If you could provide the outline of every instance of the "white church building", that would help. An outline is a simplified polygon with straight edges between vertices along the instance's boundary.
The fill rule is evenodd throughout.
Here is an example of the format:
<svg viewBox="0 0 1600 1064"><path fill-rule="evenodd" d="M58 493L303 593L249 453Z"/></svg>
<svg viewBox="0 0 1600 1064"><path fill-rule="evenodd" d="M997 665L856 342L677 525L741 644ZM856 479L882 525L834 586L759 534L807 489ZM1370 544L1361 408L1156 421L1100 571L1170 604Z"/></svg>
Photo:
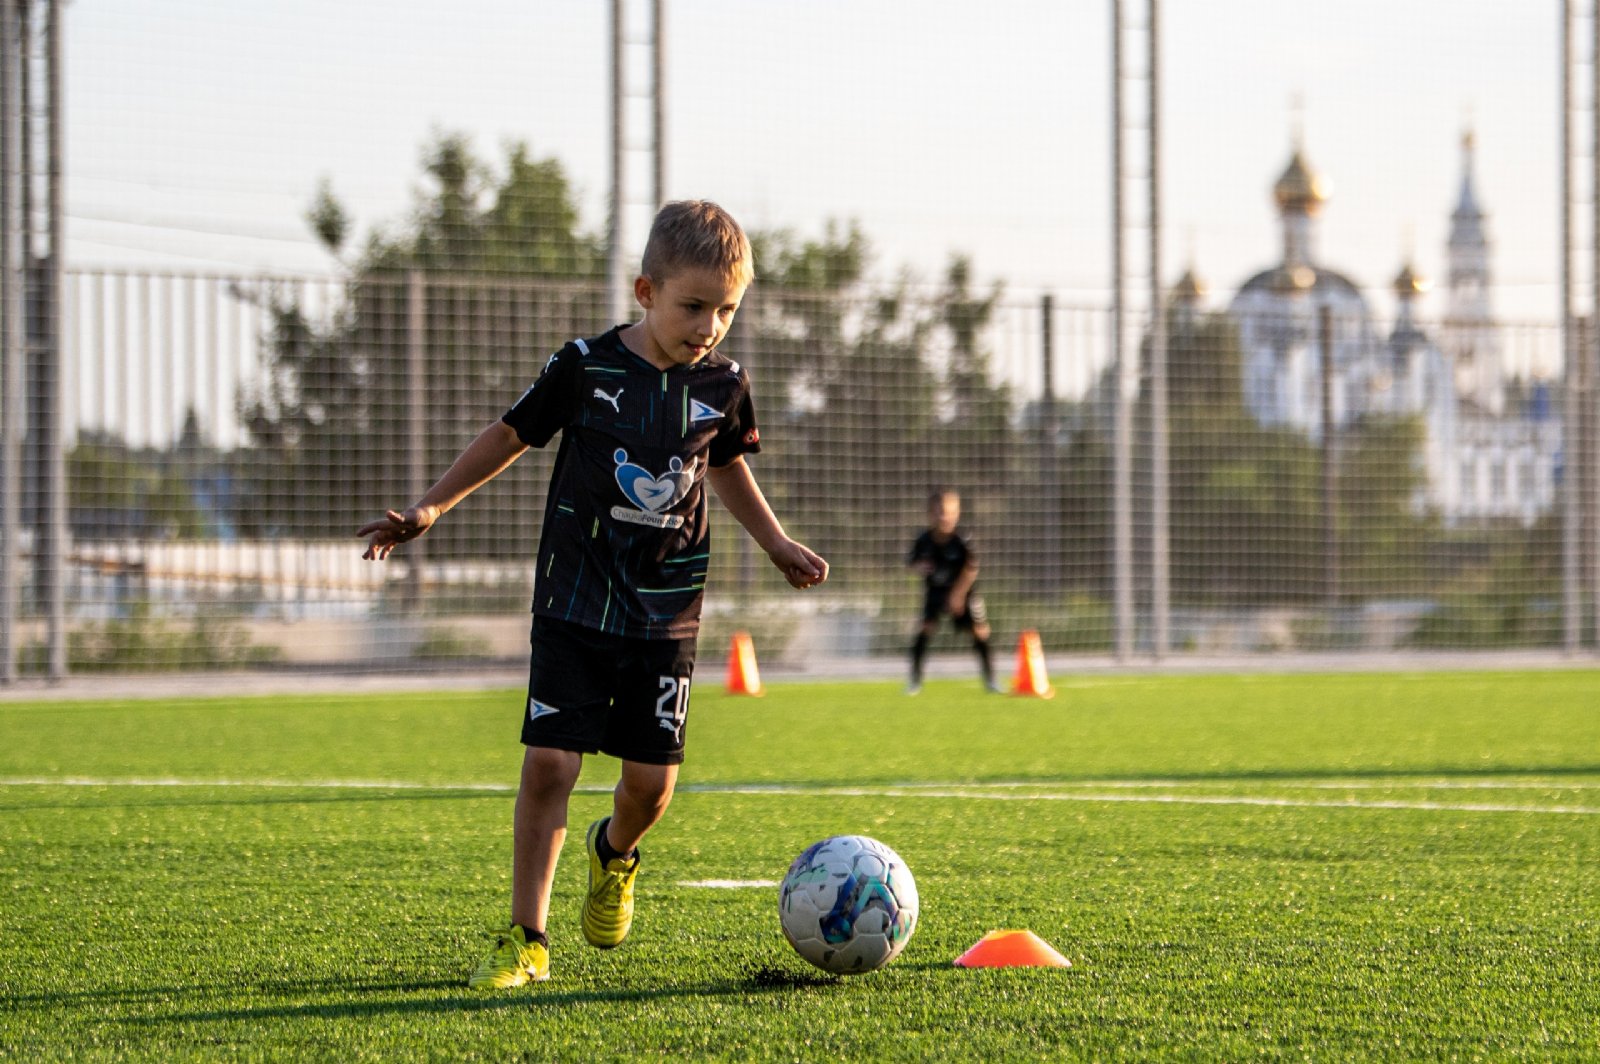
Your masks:
<svg viewBox="0 0 1600 1064"><path fill-rule="evenodd" d="M1463 138L1463 173L1446 251L1445 314L1431 334L1418 317L1416 303L1425 286L1408 263L1391 283L1396 302L1392 328L1384 335L1358 285L1319 259L1315 242L1318 217L1327 199L1325 186L1297 148L1273 191L1282 226L1282 260L1248 278L1228 306L1240 332L1244 402L1259 424L1294 428L1317 440L1326 415L1337 429L1367 415L1416 415L1425 425L1426 493L1417 504L1436 511L1450 524L1512 520L1528 526L1553 505L1563 432L1545 385L1519 391L1508 386L1499 328L1490 305L1490 248L1474 182L1473 138ZM1331 331L1330 401L1327 415L1323 411L1323 321ZM1195 297L1193 281L1178 290L1177 299Z"/></svg>

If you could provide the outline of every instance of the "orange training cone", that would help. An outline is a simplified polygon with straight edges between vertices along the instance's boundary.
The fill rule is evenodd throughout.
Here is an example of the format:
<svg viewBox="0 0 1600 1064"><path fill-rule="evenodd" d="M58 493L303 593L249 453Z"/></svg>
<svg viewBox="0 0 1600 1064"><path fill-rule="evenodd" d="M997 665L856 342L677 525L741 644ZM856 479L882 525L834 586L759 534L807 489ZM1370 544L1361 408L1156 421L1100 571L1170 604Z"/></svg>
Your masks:
<svg viewBox="0 0 1600 1064"><path fill-rule="evenodd" d="M1012 685L1012 694L1036 696L1042 698L1051 698L1055 693L1048 680L1042 647L1038 633L1032 629L1022 633L1018 646L1016 671Z"/></svg>
<svg viewBox="0 0 1600 1064"><path fill-rule="evenodd" d="M728 693L761 696L763 692L752 641L748 633L736 631L732 638L728 662L726 684Z"/></svg>
<svg viewBox="0 0 1600 1064"><path fill-rule="evenodd" d="M1041 938L1027 930L996 930L987 934L953 962L956 967L1071 967L1071 962Z"/></svg>

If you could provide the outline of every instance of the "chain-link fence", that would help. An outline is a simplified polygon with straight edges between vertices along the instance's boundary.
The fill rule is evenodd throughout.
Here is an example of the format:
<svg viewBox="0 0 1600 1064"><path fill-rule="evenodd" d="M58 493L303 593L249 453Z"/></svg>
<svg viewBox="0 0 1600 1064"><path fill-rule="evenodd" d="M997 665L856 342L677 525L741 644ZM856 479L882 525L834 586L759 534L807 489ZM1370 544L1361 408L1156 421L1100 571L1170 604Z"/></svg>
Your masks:
<svg viewBox="0 0 1600 1064"><path fill-rule="evenodd" d="M1596 54L1594 6L1415 5L1376 31L1362 14L1226 4L1166 11L1129 0L1106 10L1008 0L977 21L955 0L936 0L910 21L890 5L832 5L750 9L724 22L723 64L693 63L695 5L469 5L447 50L430 24L362 5L283 13L187 1L157 20L105 7L73 11L85 62L64 60L62 0L0 0L0 411L0 677L70 671L317 665L415 667L523 658L534 554L553 449L534 452L384 565L362 562L356 527L415 498L567 339L602 332L661 195L708 195L734 208L756 242L758 275L725 349L751 369L765 450L751 464L784 524L834 565L824 590L795 597L717 506L705 645L715 655L733 628L753 630L766 658L811 660L901 651L921 592L904 559L934 486L960 491L999 645L1032 628L1050 650L1186 653L1343 649L1595 647L1600 599L1593 246L1579 234L1594 216ZM422 138L420 184L402 215L392 148L437 101L443 123ZM206 71L215 102L178 74L208 56L285 90L230 94L245 79ZM1115 67L1112 26L1150 38L1147 63ZM1111 253L1149 239L1145 295L1114 300L1141 267ZM77 99L88 120L63 165L61 106ZM1462 129L1460 110L1488 68L1498 91ZM502 158L480 156L472 135L506 135ZM1338 57L1359 52L1385 69L1358 77ZM268 246L282 253L270 271L236 268ZM1346 184L1335 219L1321 162ZM1427 235L1402 255L1402 215ZM350 85L356 46L377 72ZM330 177L307 196L306 161ZM1184 234L1189 270L1167 271ZM1130 165L1108 165L1113 132ZM89 270L87 249L123 265Z"/></svg>
<svg viewBox="0 0 1600 1064"><path fill-rule="evenodd" d="M600 331L604 287L397 272L341 285L312 279L75 272L67 280L70 662L75 670L314 664L425 666L521 657L551 449L533 452L384 565L363 561L354 529L386 508L413 500L480 428L510 405L564 340ZM1178 293L1169 320L1173 634L1175 651L1559 645L1561 634L1562 395L1549 379L1503 380L1490 403L1460 394L1464 378L1439 345L1449 330L1399 309L1384 320L1357 304L1338 317L1295 295L1263 314ZM920 591L904 560L933 486L959 490L1000 641L1034 628L1052 650L1105 650L1112 646L1108 317L1104 308L1005 299L957 284L869 293L756 286L725 348L751 369L765 449L751 464L785 525L831 560L834 576L819 595L794 597L736 525L718 512L705 641L715 648L734 627L754 630L767 655L789 660L899 652ZM1553 328L1496 326L1496 341L1542 366L1558 341ZM1137 529L1146 527L1150 425L1136 418ZM35 598L23 594L24 667L43 662ZM1139 588L1139 628L1149 638L1148 588Z"/></svg>

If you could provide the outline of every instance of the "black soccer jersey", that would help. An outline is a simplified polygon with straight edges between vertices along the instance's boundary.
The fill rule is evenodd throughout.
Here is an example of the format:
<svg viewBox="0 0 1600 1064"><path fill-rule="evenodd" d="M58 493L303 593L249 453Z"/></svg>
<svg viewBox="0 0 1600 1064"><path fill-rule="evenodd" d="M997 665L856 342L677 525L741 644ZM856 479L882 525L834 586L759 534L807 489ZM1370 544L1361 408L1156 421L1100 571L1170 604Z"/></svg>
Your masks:
<svg viewBox="0 0 1600 1064"><path fill-rule="evenodd" d="M645 638L683 638L697 634L709 559L710 538L704 477L707 471L760 448L748 377L738 364L715 350L697 363L659 370L622 344L619 327L593 339L572 341L551 357L537 380L502 418L526 445L541 447L562 433L545 511L535 577L533 612L614 634Z"/></svg>
<svg viewBox="0 0 1600 1064"><path fill-rule="evenodd" d="M930 531L923 531L914 542L909 559L913 564L927 560L933 563L932 571L925 579L930 590L948 591L970 559L975 559L975 553L970 544L958 533L952 533L944 543L937 542Z"/></svg>

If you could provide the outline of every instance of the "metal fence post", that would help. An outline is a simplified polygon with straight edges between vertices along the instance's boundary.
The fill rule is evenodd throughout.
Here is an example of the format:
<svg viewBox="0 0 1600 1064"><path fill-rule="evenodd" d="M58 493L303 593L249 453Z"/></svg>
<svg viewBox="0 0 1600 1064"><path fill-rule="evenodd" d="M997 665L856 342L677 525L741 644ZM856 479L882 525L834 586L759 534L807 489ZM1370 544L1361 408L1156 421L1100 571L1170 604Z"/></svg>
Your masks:
<svg viewBox="0 0 1600 1064"><path fill-rule="evenodd" d="M1125 183L1123 13L1122 0L1112 0L1112 147L1113 165L1112 184L1113 274L1111 403L1113 424L1112 468L1112 573L1115 658L1121 663L1130 659L1134 645L1132 510L1132 393L1138 379L1137 344L1129 341L1125 285L1126 259L1124 246L1127 229L1124 198Z"/></svg>
<svg viewBox="0 0 1600 1064"><path fill-rule="evenodd" d="M428 488L426 464L426 370L427 318L426 303L427 289L424 271L413 269L408 274L407 331L406 342L407 364L407 400L406 405L407 429L406 478L413 498L420 497ZM425 539L416 539L407 546L407 583L405 593L407 609L417 609L422 605L425 591L424 571L427 558Z"/></svg>
<svg viewBox="0 0 1600 1064"><path fill-rule="evenodd" d="M44 314L41 377L37 384L41 417L36 429L41 442L42 467L39 471L41 490L36 551L46 624L48 677L55 682L65 678L68 671L65 606L67 515L65 377L63 282L63 138L62 134L63 30L64 4L59 0L49 0L47 46L47 232L49 253L42 272Z"/></svg>
<svg viewBox="0 0 1600 1064"><path fill-rule="evenodd" d="M18 631L19 583L21 576L21 453L24 412L22 389L22 367L25 354L22 259L27 249L19 246L18 232L21 183L27 179L19 167L20 89L19 23L26 10L15 0L0 0L0 683L13 683L18 677Z"/></svg>
<svg viewBox="0 0 1600 1064"><path fill-rule="evenodd" d="M1573 549L1586 554L1592 581L1591 609L1593 646L1600 653L1600 411L1595 404L1600 392L1600 206L1595 203L1600 177L1600 140L1593 139L1600 134L1600 11L1590 8L1590 131L1588 163L1590 194L1590 290L1588 328L1580 333L1575 355L1581 390L1577 405L1578 430L1568 437L1574 444L1574 461L1584 485L1582 507L1586 512L1590 538L1587 552L1579 544ZM1574 591L1575 611L1580 623L1584 611L1582 587ZM1573 574L1581 581L1581 572Z"/></svg>
<svg viewBox="0 0 1600 1064"><path fill-rule="evenodd" d="M1056 450L1056 425L1057 417L1055 405L1053 325L1054 308L1052 295L1047 293L1042 296L1040 312L1042 389L1039 407L1039 433L1041 476L1043 486L1044 518L1041 524L1042 586L1048 596L1055 596L1061 588L1061 489Z"/></svg>
<svg viewBox="0 0 1600 1064"><path fill-rule="evenodd" d="M1576 653L1580 645L1581 598L1578 587L1580 523L1581 517L1576 486L1578 421L1581 412L1576 381L1577 353L1573 265L1574 248L1573 127L1575 108L1572 49L1575 13L1572 0L1561 0L1560 61L1561 128L1560 133L1560 218L1561 238L1560 261L1563 421L1562 463L1559 502L1562 509L1562 579L1563 647L1568 654Z"/></svg>
<svg viewBox="0 0 1600 1064"><path fill-rule="evenodd" d="M1151 527L1152 653L1158 662L1170 651L1170 486L1167 361L1168 338L1161 277L1160 83L1159 0L1147 0L1147 133L1150 296Z"/></svg>
<svg viewBox="0 0 1600 1064"><path fill-rule="evenodd" d="M1321 491L1324 563L1324 589L1330 624L1340 602L1341 564L1337 523L1337 459L1336 436L1337 428L1333 406L1334 362L1334 342L1331 307L1325 304L1318 308L1318 333L1321 379L1320 416L1322 433L1321 446Z"/></svg>

